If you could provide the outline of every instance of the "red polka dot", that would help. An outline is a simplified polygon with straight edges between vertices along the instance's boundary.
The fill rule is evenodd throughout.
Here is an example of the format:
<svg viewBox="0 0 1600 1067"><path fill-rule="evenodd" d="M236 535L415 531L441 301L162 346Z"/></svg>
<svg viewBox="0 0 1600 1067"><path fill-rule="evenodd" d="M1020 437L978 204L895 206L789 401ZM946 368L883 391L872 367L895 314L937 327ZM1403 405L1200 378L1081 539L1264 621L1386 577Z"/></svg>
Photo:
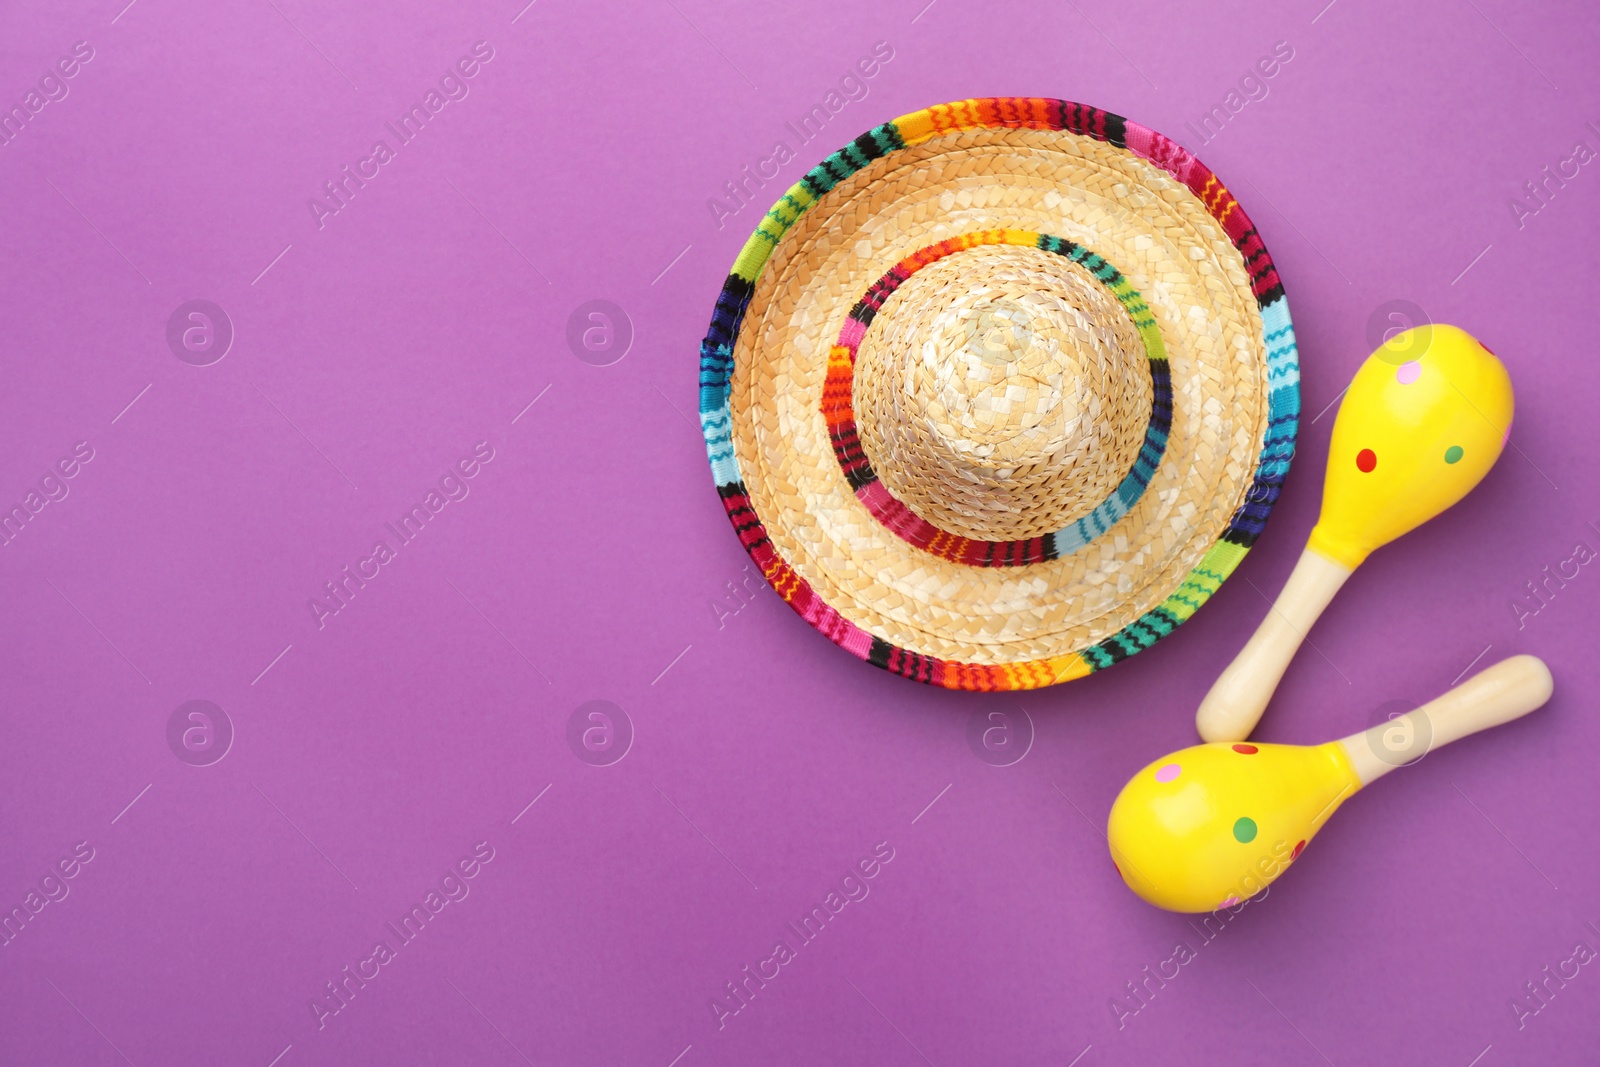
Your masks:
<svg viewBox="0 0 1600 1067"><path fill-rule="evenodd" d="M1233 751L1243 754L1255 754L1259 751L1256 745L1244 744L1234 744L1232 747Z"/></svg>
<svg viewBox="0 0 1600 1067"><path fill-rule="evenodd" d="M1291 861L1297 858L1306 846L1306 840L1302 840L1297 843L1292 852L1291 857Z"/></svg>
<svg viewBox="0 0 1600 1067"><path fill-rule="evenodd" d="M1356 458L1356 464L1359 470L1364 473L1368 473L1375 469L1377 458L1374 452L1370 449L1362 449L1358 454Z"/></svg>
<svg viewBox="0 0 1600 1067"><path fill-rule="evenodd" d="M1113 860L1113 865L1120 877L1122 874L1119 864L1118 866Z"/></svg>

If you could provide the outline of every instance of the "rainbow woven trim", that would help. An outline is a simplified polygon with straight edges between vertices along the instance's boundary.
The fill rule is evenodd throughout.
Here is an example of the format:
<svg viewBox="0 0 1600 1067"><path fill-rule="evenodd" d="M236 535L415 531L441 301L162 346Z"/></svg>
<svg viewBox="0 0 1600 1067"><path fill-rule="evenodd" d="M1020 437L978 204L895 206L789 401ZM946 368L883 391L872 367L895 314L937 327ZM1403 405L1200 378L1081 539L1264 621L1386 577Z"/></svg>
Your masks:
<svg viewBox="0 0 1600 1067"><path fill-rule="evenodd" d="M840 467L857 498L882 525L909 543L948 561L987 567L1017 566L1052 560L1073 553L1113 527L1144 494L1164 454L1171 423L1172 395L1166 352L1155 319L1139 292L1104 258L1071 241L1023 230L1002 229L973 232L925 247L900 261L880 278L850 311L837 343L832 346L820 405ZM881 483L860 443L853 407L854 363L868 327L889 297L916 271L953 253L997 243L1033 247L1078 262L1119 300L1145 347L1153 384L1152 407L1144 442L1127 475L1102 503L1064 529L1040 537L1008 541L982 541L944 531L916 514Z"/></svg>
<svg viewBox="0 0 1600 1067"><path fill-rule="evenodd" d="M1221 181L1186 149L1160 134L1109 112L1065 101L1036 98L972 99L929 108L876 127L825 159L786 192L768 213L741 251L718 298L700 358L700 414L716 488L737 535L769 584L801 617L841 647L867 662L906 678L954 689L991 691L1033 688L1086 676L1149 647L1191 617L1233 571L1260 534L1278 497L1291 460L1300 410L1298 356L1283 288L1267 250L1244 211ZM773 248L795 220L829 189L874 160L945 133L976 128L1020 128L1071 132L1124 148L1171 175L1194 193L1227 233L1242 256L1260 310L1268 353L1269 419L1251 487L1219 539L1167 599L1115 634L1080 651L1045 659L998 665L969 664L915 653L883 641L840 616L779 556L749 499L733 449L729 400L735 341L756 282Z"/></svg>

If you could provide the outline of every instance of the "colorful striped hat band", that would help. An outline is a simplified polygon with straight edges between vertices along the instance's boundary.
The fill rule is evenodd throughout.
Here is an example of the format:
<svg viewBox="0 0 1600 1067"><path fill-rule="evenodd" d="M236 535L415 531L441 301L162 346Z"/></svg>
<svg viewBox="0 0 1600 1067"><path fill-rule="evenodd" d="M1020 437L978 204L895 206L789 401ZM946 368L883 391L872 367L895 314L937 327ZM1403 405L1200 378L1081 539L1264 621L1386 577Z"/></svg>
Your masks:
<svg viewBox="0 0 1600 1067"><path fill-rule="evenodd" d="M700 414L717 489L738 536L769 583L805 620L855 656L905 677L956 689L1027 689L1083 676L1148 647L1193 614L1232 571L1259 534L1289 467L1299 412L1297 352L1283 291L1265 246L1230 192L1183 147L1110 113L1053 99L990 99L934 107L877 127L826 159L779 199L742 250L720 295L701 353Z"/></svg>

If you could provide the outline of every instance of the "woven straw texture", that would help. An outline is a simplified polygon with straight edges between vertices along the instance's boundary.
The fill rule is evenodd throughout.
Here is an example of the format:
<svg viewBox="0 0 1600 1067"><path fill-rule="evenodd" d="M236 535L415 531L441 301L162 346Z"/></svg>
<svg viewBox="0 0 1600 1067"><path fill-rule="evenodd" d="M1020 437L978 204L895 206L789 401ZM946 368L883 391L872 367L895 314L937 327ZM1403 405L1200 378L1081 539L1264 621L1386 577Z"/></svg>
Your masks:
<svg viewBox="0 0 1600 1067"><path fill-rule="evenodd" d="M934 525L981 541L1040 537L1089 512L1118 486L1143 445L1153 386L1137 331L1113 295L1077 264L1051 253L1017 246L983 246L943 259L909 279L877 315L858 352L854 370L854 398L862 446L885 488Z"/></svg>
<svg viewBox="0 0 1600 1067"><path fill-rule="evenodd" d="M1298 414L1298 370L1289 317L1270 257L1231 194L1181 147L1112 114L1059 101L990 99L928 109L873 130L812 171L775 206L734 267L702 351L701 414L718 489L737 531L769 582L812 625L861 658L910 678L958 688L1019 689L1080 677L1146 647L1190 617L1254 543L1286 472Z"/></svg>

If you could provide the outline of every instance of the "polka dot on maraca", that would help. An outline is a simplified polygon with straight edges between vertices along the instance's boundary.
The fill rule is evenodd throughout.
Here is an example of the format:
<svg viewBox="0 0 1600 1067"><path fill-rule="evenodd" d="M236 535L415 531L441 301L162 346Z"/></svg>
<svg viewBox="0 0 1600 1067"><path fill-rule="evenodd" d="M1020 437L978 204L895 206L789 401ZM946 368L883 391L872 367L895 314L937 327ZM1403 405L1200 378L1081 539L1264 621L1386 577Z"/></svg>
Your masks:
<svg viewBox="0 0 1600 1067"><path fill-rule="evenodd" d="M1364 473L1369 473L1375 469L1377 462L1377 457L1373 450L1369 449L1362 449L1358 454L1356 458L1356 464L1359 470Z"/></svg>
<svg viewBox="0 0 1600 1067"><path fill-rule="evenodd" d="M1307 842L1302 839L1293 848L1290 859L1292 861L1297 858L1301 854L1305 847Z"/></svg>
<svg viewBox="0 0 1600 1067"><path fill-rule="evenodd" d="M1236 906L1240 903L1240 899L1235 895L1228 895L1219 905L1220 908L1230 908Z"/></svg>
<svg viewBox="0 0 1600 1067"><path fill-rule="evenodd" d="M1445 452L1444 459L1447 464L1455 464L1463 457L1464 451L1460 445L1452 445Z"/></svg>
<svg viewBox="0 0 1600 1067"><path fill-rule="evenodd" d="M1166 783L1176 779L1181 772L1181 768L1179 764L1175 763L1168 763L1159 768L1155 773L1155 777L1158 782Z"/></svg>
<svg viewBox="0 0 1600 1067"><path fill-rule="evenodd" d="M1241 843L1248 843L1255 839L1258 831L1256 823L1250 817L1242 817L1235 822L1233 829L1233 836Z"/></svg>
<svg viewBox="0 0 1600 1067"><path fill-rule="evenodd" d="M1232 750L1237 753L1249 755L1255 754L1260 750L1255 746L1250 744L1238 743L1232 745Z"/></svg>
<svg viewBox="0 0 1600 1067"><path fill-rule="evenodd" d="M1396 373L1396 380L1403 385L1408 385L1417 381L1421 373L1421 362L1413 360L1400 365Z"/></svg>

